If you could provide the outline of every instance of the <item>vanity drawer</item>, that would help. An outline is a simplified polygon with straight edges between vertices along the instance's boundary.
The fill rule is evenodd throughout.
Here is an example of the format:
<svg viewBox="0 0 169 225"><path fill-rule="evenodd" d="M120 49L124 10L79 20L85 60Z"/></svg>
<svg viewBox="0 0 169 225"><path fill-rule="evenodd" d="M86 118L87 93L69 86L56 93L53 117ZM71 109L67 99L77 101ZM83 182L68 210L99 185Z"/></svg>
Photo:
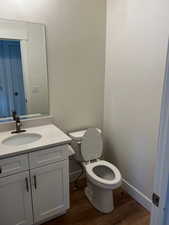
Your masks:
<svg viewBox="0 0 169 225"><path fill-rule="evenodd" d="M0 160L0 177L8 176L9 175L24 171L29 169L28 159L28 155L26 154L24 155L22 155L14 157L3 159Z"/></svg>
<svg viewBox="0 0 169 225"><path fill-rule="evenodd" d="M30 153L29 155L30 165L30 169L40 167L49 164L59 161L65 160L67 157L67 145L62 145L64 146L60 146L49 148L51 149L46 149Z"/></svg>

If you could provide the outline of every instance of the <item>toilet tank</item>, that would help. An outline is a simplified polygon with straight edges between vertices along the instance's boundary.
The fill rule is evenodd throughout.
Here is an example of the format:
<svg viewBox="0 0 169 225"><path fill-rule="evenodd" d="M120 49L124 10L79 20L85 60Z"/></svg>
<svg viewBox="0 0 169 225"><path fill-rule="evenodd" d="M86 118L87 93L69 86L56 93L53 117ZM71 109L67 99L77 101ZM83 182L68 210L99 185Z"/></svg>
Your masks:
<svg viewBox="0 0 169 225"><path fill-rule="evenodd" d="M87 129L83 129L85 130L82 130L71 132L68 134L71 138L72 140L71 145L75 152L75 155L73 156L75 159L76 160L82 162L80 161L84 161L82 156L81 153L81 143L83 139L83 137L85 134ZM97 128L100 133L102 133L100 129Z"/></svg>

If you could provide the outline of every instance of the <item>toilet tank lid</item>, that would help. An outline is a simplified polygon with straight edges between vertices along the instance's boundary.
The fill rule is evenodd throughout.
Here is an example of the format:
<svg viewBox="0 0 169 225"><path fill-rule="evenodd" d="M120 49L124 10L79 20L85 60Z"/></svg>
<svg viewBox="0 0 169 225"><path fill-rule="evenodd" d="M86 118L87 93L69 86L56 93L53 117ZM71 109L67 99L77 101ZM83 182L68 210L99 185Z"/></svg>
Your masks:
<svg viewBox="0 0 169 225"><path fill-rule="evenodd" d="M83 130L71 132L70 131L69 135L72 139L77 141L81 141L86 132L87 129L85 129ZM102 133L100 129L98 127L97 130L101 133Z"/></svg>

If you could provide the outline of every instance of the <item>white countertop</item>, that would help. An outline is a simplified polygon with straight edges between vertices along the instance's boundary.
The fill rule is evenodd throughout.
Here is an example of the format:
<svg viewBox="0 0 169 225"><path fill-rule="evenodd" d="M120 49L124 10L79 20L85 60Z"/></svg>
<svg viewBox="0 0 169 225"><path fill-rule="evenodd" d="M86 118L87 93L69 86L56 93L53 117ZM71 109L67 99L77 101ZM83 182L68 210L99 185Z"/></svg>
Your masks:
<svg viewBox="0 0 169 225"><path fill-rule="evenodd" d="M3 140L12 136L16 135L20 135L23 133L17 134L11 134L11 131L5 132L0 132L0 158L3 158L25 153L33 151L50 147L60 145L67 144L71 142L71 138L68 136L62 131L54 125L53 124L49 124L49 125L40 126L36 127L26 128L25 127L26 131L25 133L36 133L41 135L43 137L38 140L32 143L21 145L15 146L11 146L3 144L2 143Z"/></svg>

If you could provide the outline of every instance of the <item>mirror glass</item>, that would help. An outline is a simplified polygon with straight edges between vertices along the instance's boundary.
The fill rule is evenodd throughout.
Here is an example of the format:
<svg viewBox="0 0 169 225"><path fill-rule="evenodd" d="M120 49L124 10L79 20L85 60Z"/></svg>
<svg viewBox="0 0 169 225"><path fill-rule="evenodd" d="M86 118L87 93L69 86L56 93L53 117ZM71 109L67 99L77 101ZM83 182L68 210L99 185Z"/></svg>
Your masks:
<svg viewBox="0 0 169 225"><path fill-rule="evenodd" d="M47 73L46 50L45 25L26 22L20 22L16 21L4 20L0 19L0 122L8 121L12 119L12 112L14 112L18 115L23 119L42 116L49 114L48 99L48 82Z"/></svg>

